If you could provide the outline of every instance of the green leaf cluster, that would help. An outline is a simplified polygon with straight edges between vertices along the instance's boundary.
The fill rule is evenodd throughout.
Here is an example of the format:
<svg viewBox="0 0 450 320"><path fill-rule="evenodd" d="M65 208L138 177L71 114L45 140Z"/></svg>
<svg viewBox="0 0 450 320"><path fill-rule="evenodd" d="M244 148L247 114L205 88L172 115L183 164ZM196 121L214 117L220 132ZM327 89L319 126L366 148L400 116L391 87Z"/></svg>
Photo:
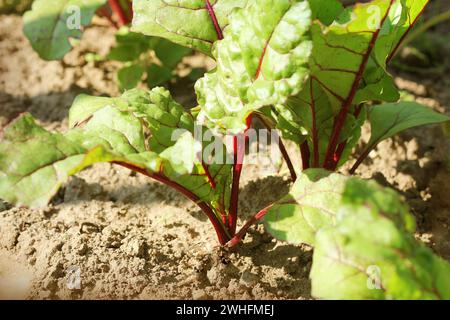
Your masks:
<svg viewBox="0 0 450 320"><path fill-rule="evenodd" d="M163 85L170 81L174 76L174 70L184 57L192 52L190 49L181 46L162 38L150 37L137 33L132 32L126 27L122 27L116 35L116 46L112 48L106 57L107 60L121 61L125 65L117 72L117 80L119 85L122 90L129 90L134 88L144 80L149 88Z"/></svg>
<svg viewBox="0 0 450 320"><path fill-rule="evenodd" d="M37 207L47 204L68 177L89 166L99 162L118 163L188 190L200 201L210 203L218 216L227 210L227 201L229 194L231 165L222 164L211 164L208 168L210 174L215 177L216 187L211 189L204 165L198 158L197 152L201 152L203 145L194 138L194 122L192 116L173 100L166 89L156 88L149 92L137 89L125 92L120 98L95 97L84 95L78 96L71 109L69 120L71 129L64 134L49 132L40 127L28 113L23 115L6 128L0 147L0 194L3 199L14 204Z"/></svg>
<svg viewBox="0 0 450 320"><path fill-rule="evenodd" d="M276 238L295 243L304 243L314 246L313 263L310 276L312 285L312 295L317 298L328 299L450 299L450 264L438 257L414 238L415 224L414 219L400 197L393 190L381 187L376 183L315 169L305 171L294 186L288 197L277 202L264 218L267 228Z"/></svg>
<svg viewBox="0 0 450 320"><path fill-rule="evenodd" d="M424 0L375 0L345 8L338 0L280 1L244 1L220 0L211 2L215 16L211 16L203 1L182 1L134 1L136 13L133 30L149 35L159 36L210 54L217 62L217 68L196 83L196 90L200 107L199 121L215 130L234 134L242 132L247 128L246 119L253 113L258 112L271 119L284 138L292 141L299 145L306 144L311 156L306 161L309 167L323 167L333 170L345 163L360 140L362 126L367 119L371 123L373 140L367 145L368 150L374 148L379 141L388 137L377 124L381 119L374 114L382 115L382 122L391 123L391 119L395 119L396 127L404 129L420 125L448 121L446 117L437 114L432 116L432 111L416 104L399 102L400 95L386 67L403 38L416 22L428 1ZM418 111L428 116L419 121L411 120ZM223 34L222 41L217 26Z"/></svg>

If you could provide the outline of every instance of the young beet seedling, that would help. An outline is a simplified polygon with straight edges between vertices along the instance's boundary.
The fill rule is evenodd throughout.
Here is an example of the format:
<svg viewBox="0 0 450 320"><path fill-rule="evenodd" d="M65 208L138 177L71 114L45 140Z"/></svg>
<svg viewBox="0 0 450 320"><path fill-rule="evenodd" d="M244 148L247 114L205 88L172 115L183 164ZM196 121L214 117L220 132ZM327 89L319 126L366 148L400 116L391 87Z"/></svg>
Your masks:
<svg viewBox="0 0 450 320"><path fill-rule="evenodd" d="M112 11L117 16L121 27L130 23L132 16L132 12L129 0L109 0L109 8L105 6L107 0L93 0L89 1L77 0L63 0L59 1L35 0L32 5L32 9L24 14L24 26L23 30L25 35L29 40L34 50L38 53L40 57L46 60L57 60L61 59L71 50L72 46L71 41L80 39L84 28L89 25L93 17L98 10L99 14L109 18L114 26L119 27L115 20L111 19Z"/></svg>
<svg viewBox="0 0 450 320"><path fill-rule="evenodd" d="M147 36L129 31L129 26L133 18L132 4L131 0L97 0L88 2L63 0L58 2L56 8L53 2L46 0L34 0L32 9L24 15L24 32L33 47L42 59L49 60L59 60L71 50L73 39L79 39L82 34L82 28L89 25L95 13L108 19L114 27L118 29L116 35L116 44L105 57L93 54L86 55L86 61L100 61L105 60L123 62L123 66L117 73L116 79L119 86L122 91L134 88L144 80L150 88L168 83L173 77L173 71L181 61L183 57L191 53L190 49L161 38Z"/></svg>
<svg viewBox="0 0 450 320"><path fill-rule="evenodd" d="M377 0L345 9L340 2L331 0L246 0L186 1L134 0L133 5L134 16L132 31L163 38L210 55L217 60L217 68L198 81L196 85L199 106L190 113L172 99L166 90L158 88L148 92L140 90L127 91L119 98L79 96L70 110L69 118L71 129L66 134L51 133L38 126L27 113L6 128L0 148L0 197L17 205L41 206L47 203L69 176L97 162L109 162L132 169L173 187L195 202L206 214L214 226L221 244L233 247L241 240L250 225L268 213L271 218L286 215L285 205L300 203L283 202L272 205L259 213L236 234L238 211L239 184L245 150L246 133L254 117L258 117L271 129L278 129L285 138L299 144L304 168L323 168L331 172L346 162L360 138L361 127L366 119L371 123L372 137L365 151L353 168L353 173L370 151L382 140L413 126L448 121L446 117L418 104L401 102L392 78L386 71L386 65L427 4L425 0ZM205 142L195 133L210 130L217 136L232 135L234 142L231 152L221 143ZM279 144L295 181L296 173L282 144ZM211 149L214 160L197 156ZM233 161L231 165L226 159L230 152ZM389 103L375 105L371 101L383 101ZM289 196L299 189L297 183Z"/></svg>

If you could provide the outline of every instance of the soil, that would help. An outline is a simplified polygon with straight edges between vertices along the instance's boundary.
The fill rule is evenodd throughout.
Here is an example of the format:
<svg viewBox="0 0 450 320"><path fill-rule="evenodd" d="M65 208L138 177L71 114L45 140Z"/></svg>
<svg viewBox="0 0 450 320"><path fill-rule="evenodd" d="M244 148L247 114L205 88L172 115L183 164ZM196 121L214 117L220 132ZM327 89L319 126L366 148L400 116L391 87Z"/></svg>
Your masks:
<svg viewBox="0 0 450 320"><path fill-rule="evenodd" d="M158 183L119 167L105 164L95 166L74 177L46 208L39 210L16 208L0 201L0 298L59 299L310 299L310 283L308 276L311 263L312 249L307 246L296 246L277 241L265 232L262 225L251 228L244 242L235 252L230 253L220 250L212 227L196 206L174 191ZM89 52L105 54L114 42L114 32L102 21L95 21L94 26L87 29L81 42L62 62L45 62L38 57L22 34L20 17L3 14L0 18L0 129L22 112L30 112L49 130L63 130L67 129L67 112L75 96L83 92L95 95L118 95L119 91L114 81L114 75L119 65L111 62L86 62L83 55ZM407 199L418 222L417 236L443 258L450 260L450 174L448 160L450 143L438 125L411 130L381 144L358 171L361 176L377 180L398 190ZM240 202L241 224L252 214L286 193L290 185L286 168L278 169L272 166L246 165L244 171ZM398 86L426 105L443 112L450 112L449 75L434 79L415 78L407 73L396 76ZM179 100L193 104L192 85L181 80L181 84L172 84ZM291 146L288 151L298 160L300 154ZM73 282L73 273L81 275L81 283ZM198 56L185 63L198 63Z"/></svg>
<svg viewBox="0 0 450 320"><path fill-rule="evenodd" d="M0 14L17 13L22 13L29 9L31 7L32 1L33 0L0 0Z"/></svg>

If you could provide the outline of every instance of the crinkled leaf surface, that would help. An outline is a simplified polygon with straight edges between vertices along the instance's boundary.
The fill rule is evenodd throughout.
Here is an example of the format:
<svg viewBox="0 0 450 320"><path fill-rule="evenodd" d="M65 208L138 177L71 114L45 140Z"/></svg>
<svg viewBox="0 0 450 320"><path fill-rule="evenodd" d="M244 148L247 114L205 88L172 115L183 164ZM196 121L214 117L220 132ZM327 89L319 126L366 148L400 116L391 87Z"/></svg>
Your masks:
<svg viewBox="0 0 450 320"><path fill-rule="evenodd" d="M143 136L143 143L132 145L138 154L133 155L133 161L139 160L141 156L141 150L148 150L158 154L166 160L181 160L176 163L172 161L161 167L149 167L152 171L160 173L196 194L202 200L212 204L219 211L226 212L229 197L231 166L224 163L212 164L208 167L210 174L215 179L216 189L212 188L203 166L196 157L191 161L184 161L192 159L193 151L199 151L201 146L199 141L194 140L194 124L192 116L184 111L183 107L174 101L167 90L160 88L156 88L149 92L138 90L127 91L119 98L108 98L81 96L75 101L70 114L69 121L71 125L82 124L82 134L83 144L89 148L103 142L97 141L99 137L108 140L102 143L106 146L111 144L110 138L116 130L108 124L108 130L103 133L101 122L108 120L104 116L98 116L100 123L95 123L96 115L106 109L113 109L132 118L134 122L139 120L140 126L133 125L127 128L139 130ZM93 130L93 141L86 140L84 136ZM130 137L136 137L137 131L133 135L127 134L126 139L131 142L135 140ZM191 141L179 138L187 133L191 136ZM111 125L117 123L117 115L111 118ZM77 135L77 129L73 134ZM148 164L154 166L152 162Z"/></svg>
<svg viewBox="0 0 450 320"><path fill-rule="evenodd" d="M347 183L337 217L337 225L324 228L317 233L311 276L313 297L327 299L450 299L450 264L433 254L431 250L416 241L412 233L414 227L413 218L396 194L390 190L384 190L373 182L367 182L352 178Z"/></svg>
<svg viewBox="0 0 450 320"><path fill-rule="evenodd" d="M71 50L70 38L80 39L82 34L82 27L89 24L96 10L106 2L106 0L35 0L31 10L25 13L24 18L24 33L29 40L33 48L37 51L41 58L48 60L55 60L63 58L65 54Z"/></svg>
<svg viewBox="0 0 450 320"><path fill-rule="evenodd" d="M307 1L271 0L250 0L245 8L234 10L229 17L230 23L224 32L224 40L217 42L213 54L217 61L217 68L196 83L196 90L199 103L202 108L200 119L205 119L221 129L239 132L246 128L245 119L252 112L261 107L285 102L288 97L296 94L300 91L308 73L307 67L312 47L308 32L311 24L311 12Z"/></svg>
<svg viewBox="0 0 450 320"><path fill-rule="evenodd" d="M146 35L162 37L176 43L210 54L214 42L219 39L215 24L217 20L217 26L221 29L228 25L228 17L233 8L246 6L247 0L133 0L133 8L134 14L132 31L140 32ZM207 8L208 3L215 15L211 15Z"/></svg>
<svg viewBox="0 0 450 320"><path fill-rule="evenodd" d="M394 104L387 104L377 105L369 108L368 116L371 126L371 137L368 144L371 148L381 141L391 137L407 129L423 125L432 124L450 121L450 117L436 112L430 108L414 102L401 102Z"/></svg>
<svg viewBox="0 0 450 320"><path fill-rule="evenodd" d="M0 145L0 197L12 203L34 207L45 205L69 176L97 162L119 162L146 172L151 175L157 175L171 182L186 188L202 201L212 204L217 213L226 212L229 194L231 166L225 164L209 165L209 171L215 179L216 187L212 189L204 167L197 158L197 153L201 147L200 143L193 138L193 118L177 103L173 100L165 89L156 88L149 92L141 90L127 91L119 98L94 97L83 95L78 96L70 112L69 122L72 129L64 135L47 131L37 125L30 115L22 116L6 129L4 137Z"/></svg>
<svg viewBox="0 0 450 320"><path fill-rule="evenodd" d="M18 205L43 206L50 199L67 179L72 169L82 163L85 151L82 147L69 141L59 134L52 134L37 126L30 115L26 114L5 129L3 141L0 145L0 196L5 200Z"/></svg>

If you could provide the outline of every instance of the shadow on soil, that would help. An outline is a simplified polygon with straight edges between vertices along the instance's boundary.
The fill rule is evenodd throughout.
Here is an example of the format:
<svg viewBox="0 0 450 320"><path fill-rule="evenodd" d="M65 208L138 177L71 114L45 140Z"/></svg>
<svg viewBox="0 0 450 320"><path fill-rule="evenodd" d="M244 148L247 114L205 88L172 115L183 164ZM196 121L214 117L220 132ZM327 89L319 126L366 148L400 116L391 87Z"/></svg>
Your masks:
<svg viewBox="0 0 450 320"><path fill-rule="evenodd" d="M23 96L14 96L4 92L0 92L0 127L3 127L12 121L22 113L27 112L31 113L35 118L44 123L59 122L67 118L69 109L77 95L87 91L73 85L68 91L62 92L52 92L31 97Z"/></svg>

